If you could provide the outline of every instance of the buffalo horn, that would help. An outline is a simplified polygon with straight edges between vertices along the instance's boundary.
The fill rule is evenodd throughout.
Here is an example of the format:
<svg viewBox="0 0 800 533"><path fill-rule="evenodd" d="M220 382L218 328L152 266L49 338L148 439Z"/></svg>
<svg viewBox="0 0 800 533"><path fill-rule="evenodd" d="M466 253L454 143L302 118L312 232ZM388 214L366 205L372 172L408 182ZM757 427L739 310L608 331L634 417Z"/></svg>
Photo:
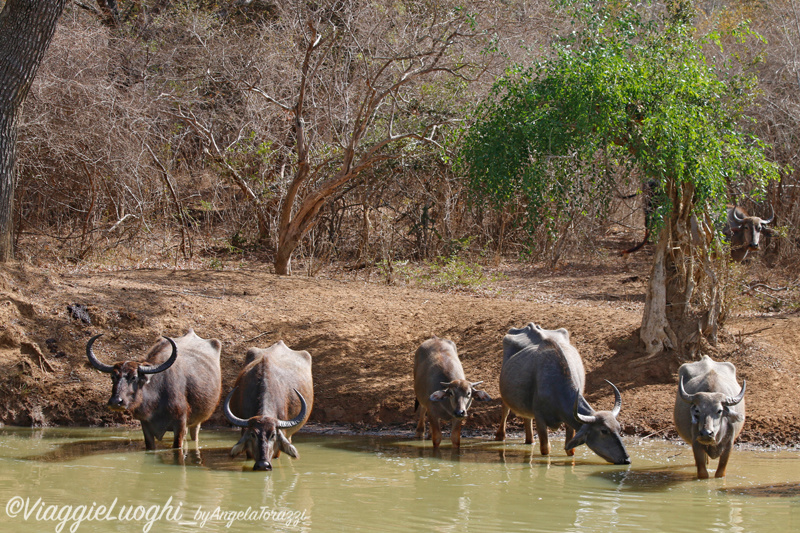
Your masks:
<svg viewBox="0 0 800 533"><path fill-rule="evenodd" d="M587 424L591 424L596 422L596 416L591 416L583 415L578 412L578 408L580 400L582 399L582 395L578 394L575 401L573 408L573 413L575 418L582 423Z"/></svg>
<svg viewBox="0 0 800 533"><path fill-rule="evenodd" d="M479 382L470 383L471 387L475 388L476 386L480 385L485 381L477 381Z"/></svg>
<svg viewBox="0 0 800 533"><path fill-rule="evenodd" d="M234 387L228 395L225 400L223 408L223 412L230 423L236 426L241 427L248 427L248 420L240 418L233 414L230 409L230 402L231 398L237 387Z"/></svg>
<svg viewBox="0 0 800 533"><path fill-rule="evenodd" d="M746 380L744 380L742 386L740 393L735 397L730 397L723 401L723 405L728 406L732 406L737 404L741 402L744 397L746 386Z"/></svg>
<svg viewBox="0 0 800 533"><path fill-rule="evenodd" d="M687 403L692 403L694 396L689 394L685 391L683 380L683 376L680 377L679 384L679 394L682 400Z"/></svg>
<svg viewBox="0 0 800 533"><path fill-rule="evenodd" d="M90 338L87 344L86 350L86 354L89 361L93 367L102 372L111 373L113 369L113 365L107 365L99 361L94 354L92 348L93 343L100 337L103 335L101 333Z"/></svg>
<svg viewBox="0 0 800 533"><path fill-rule="evenodd" d="M305 400L301 393L297 389L293 389L299 398L301 405L301 410L299 414L291 420L287 421L281 420L279 419L277 424L278 428L283 429L287 429L292 428L302 423L305 418L307 410L307 405Z"/></svg>
<svg viewBox="0 0 800 533"><path fill-rule="evenodd" d="M615 418L619 415L621 408L621 395L619 391L616 386L612 383L607 380L605 381L613 388L615 397L615 404L612 410L612 414Z"/></svg>
<svg viewBox="0 0 800 533"><path fill-rule="evenodd" d="M170 368L177 358L178 353L177 348L174 342L171 338L163 337L171 344L172 348L172 353L169 359L163 363L155 367L146 365L139 365L138 369L139 373L144 374L154 374L162 372Z"/></svg>
<svg viewBox="0 0 800 533"><path fill-rule="evenodd" d="M744 223L745 218L740 218L738 215L738 207L736 206L735 205L731 211L731 215L735 221L739 223L740 225L743 221Z"/></svg>

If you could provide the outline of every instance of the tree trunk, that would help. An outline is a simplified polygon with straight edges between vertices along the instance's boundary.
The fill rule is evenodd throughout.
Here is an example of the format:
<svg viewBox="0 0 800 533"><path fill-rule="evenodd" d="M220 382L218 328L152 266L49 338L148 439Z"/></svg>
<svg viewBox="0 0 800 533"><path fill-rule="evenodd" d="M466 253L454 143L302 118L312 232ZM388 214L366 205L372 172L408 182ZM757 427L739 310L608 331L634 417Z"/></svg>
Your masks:
<svg viewBox="0 0 800 533"><path fill-rule="evenodd" d="M694 209L694 187L690 184L679 184L667 190L672 203L671 213L659 234L649 283L646 294L645 307L640 333L647 355L652 356L667 352L675 354L678 359L691 359L697 352L704 338L715 344L717 331L723 312L723 292L712 262L710 245L714 233L705 219L701 224L692 213Z"/></svg>
<svg viewBox="0 0 800 533"><path fill-rule="evenodd" d="M662 230L655 249L655 256L646 294L644 314L640 331L640 338L644 342L647 355L655 355L667 350L675 350L679 343L666 316L667 297L666 290L666 248L669 240L669 228L665 226Z"/></svg>
<svg viewBox="0 0 800 533"><path fill-rule="evenodd" d="M275 273L278 275L286 275L288 276L292 274L291 265L291 257L297 245L285 244L280 244L277 250L274 262Z"/></svg>
<svg viewBox="0 0 800 533"><path fill-rule="evenodd" d="M55 32L56 24L67 0L8 0L0 15L0 263L13 260L13 215L16 180L15 158L16 128L19 113L39 66Z"/></svg>
<svg viewBox="0 0 800 533"><path fill-rule="evenodd" d="M7 262L13 259L13 216L15 181L15 155L16 131L13 112L6 112L4 104L0 103L0 262Z"/></svg>

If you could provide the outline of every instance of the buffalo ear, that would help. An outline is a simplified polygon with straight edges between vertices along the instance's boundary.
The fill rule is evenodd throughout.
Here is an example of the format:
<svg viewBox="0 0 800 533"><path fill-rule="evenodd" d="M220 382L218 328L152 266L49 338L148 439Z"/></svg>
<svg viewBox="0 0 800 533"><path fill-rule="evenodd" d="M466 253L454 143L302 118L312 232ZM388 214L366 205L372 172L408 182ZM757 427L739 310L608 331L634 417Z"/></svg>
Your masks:
<svg viewBox="0 0 800 533"><path fill-rule="evenodd" d="M584 424L571 440L565 444L565 450L570 450L575 448L586 443L586 439L590 428L588 424Z"/></svg>
<svg viewBox="0 0 800 533"><path fill-rule="evenodd" d="M448 395L448 391L446 389L444 390L439 390L435 392L429 397L430 401L442 401Z"/></svg>
<svg viewBox="0 0 800 533"><path fill-rule="evenodd" d="M297 450L291 443L288 438L284 436L282 431L279 430L277 433L277 442L279 450L285 453L294 458L298 458L299 454Z"/></svg>
<svg viewBox="0 0 800 533"><path fill-rule="evenodd" d="M733 423L738 423L743 421L745 417L744 416L744 415L738 412L730 410L727 410L727 414L726 415L729 420Z"/></svg>
<svg viewBox="0 0 800 533"><path fill-rule="evenodd" d="M235 457L241 453L244 449L247 440L247 436L243 435L230 451L230 456Z"/></svg>
<svg viewBox="0 0 800 533"><path fill-rule="evenodd" d="M481 390L475 390L474 393L475 398L479 400L480 401L491 401L491 397L485 391Z"/></svg>
<svg viewBox="0 0 800 533"><path fill-rule="evenodd" d="M774 234L774 230L773 229L766 226L762 226L761 232L766 235L768 236L772 236Z"/></svg>

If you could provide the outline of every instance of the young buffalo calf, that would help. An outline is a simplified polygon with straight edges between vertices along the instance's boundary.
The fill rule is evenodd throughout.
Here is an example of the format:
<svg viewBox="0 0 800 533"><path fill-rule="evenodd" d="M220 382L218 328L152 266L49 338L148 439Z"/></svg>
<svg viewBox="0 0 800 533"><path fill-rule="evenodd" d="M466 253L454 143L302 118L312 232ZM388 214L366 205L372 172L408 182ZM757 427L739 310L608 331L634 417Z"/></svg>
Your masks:
<svg viewBox="0 0 800 533"><path fill-rule="evenodd" d="M473 400L486 401L492 400L485 391L474 388L483 382L471 383L465 379L464 371L458 356L456 346L451 340L434 337L423 342L416 352L413 373L416 398L420 408L420 417L416 432L417 438L422 438L424 434L426 412L429 421L431 437L435 449L439 447L442 437L439 419L451 420L451 441L454 447L459 447L461 427Z"/></svg>

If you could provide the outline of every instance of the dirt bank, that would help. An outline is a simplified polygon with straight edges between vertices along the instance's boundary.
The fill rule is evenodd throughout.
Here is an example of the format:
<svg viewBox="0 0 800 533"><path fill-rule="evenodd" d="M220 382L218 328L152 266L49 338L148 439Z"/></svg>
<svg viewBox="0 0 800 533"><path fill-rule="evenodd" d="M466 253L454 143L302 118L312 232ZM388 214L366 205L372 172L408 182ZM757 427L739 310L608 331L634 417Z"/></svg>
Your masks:
<svg viewBox="0 0 800 533"><path fill-rule="evenodd" d="M86 341L92 334L105 333L96 346L98 355L108 362L142 354L161 334L179 336L192 326L201 337L215 337L223 341L223 390L227 391L241 368L248 346L265 347L282 338L291 348L308 350L313 356L316 399L311 421L373 427L411 428L415 417L411 370L413 350L433 333L456 341L469 379L482 380L495 400L475 406L468 428L494 428L499 413L498 386L502 338L507 330L533 321L548 328L566 327L584 359L587 375L587 399L598 408L610 408L614 399L604 379L612 380L622 391L623 407L620 419L626 434L674 436L671 419L677 364L658 361L643 362L633 336L641 318L645 273L634 265L589 271L578 266L547 276L522 268L506 268L503 278L478 294L449 293L363 281L355 274L344 280L277 277L259 270L211 271L135 270L111 272L66 273L15 265L0 268L0 421L16 425L107 425L133 422L128 417L105 410L111 380L89 367L84 354ZM732 361L747 384L748 418L741 441L761 444L792 444L800 433L800 410L797 406L800 376L800 316L795 312L732 319L727 336L711 357ZM219 410L209 425L225 424Z"/></svg>

